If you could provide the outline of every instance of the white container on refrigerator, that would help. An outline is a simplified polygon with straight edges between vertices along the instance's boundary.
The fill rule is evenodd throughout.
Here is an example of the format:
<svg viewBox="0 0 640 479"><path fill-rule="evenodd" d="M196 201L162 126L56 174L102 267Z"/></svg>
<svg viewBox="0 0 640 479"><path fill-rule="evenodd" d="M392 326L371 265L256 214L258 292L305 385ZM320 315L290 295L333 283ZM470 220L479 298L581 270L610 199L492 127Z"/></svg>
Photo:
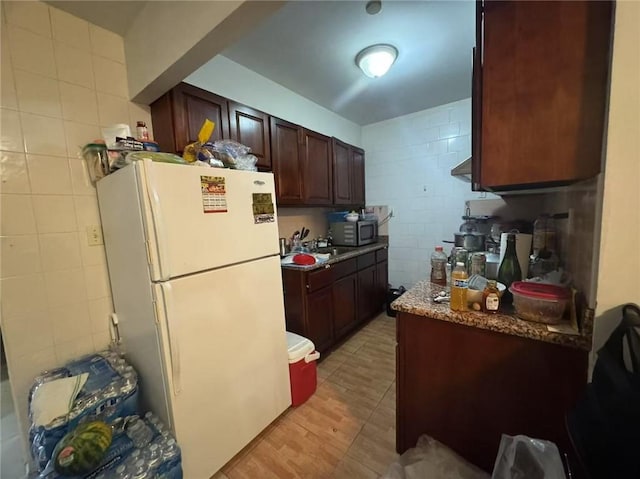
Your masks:
<svg viewBox="0 0 640 479"><path fill-rule="evenodd" d="M141 160L102 179L97 186L113 299L126 356L139 372L143 407L153 410L170 425L183 451L183 468L185 478L208 478L216 472L291 404L276 215L269 213L268 200L275 201L273 174L168 164Z"/></svg>

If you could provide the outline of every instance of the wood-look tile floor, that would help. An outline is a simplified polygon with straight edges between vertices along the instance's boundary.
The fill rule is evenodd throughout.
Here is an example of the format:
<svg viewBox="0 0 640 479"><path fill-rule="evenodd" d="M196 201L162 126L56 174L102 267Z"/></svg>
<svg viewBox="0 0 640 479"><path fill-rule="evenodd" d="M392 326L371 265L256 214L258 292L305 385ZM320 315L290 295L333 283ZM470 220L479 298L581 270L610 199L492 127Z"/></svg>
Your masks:
<svg viewBox="0 0 640 479"><path fill-rule="evenodd" d="M384 313L374 319L325 358L318 366L318 387L316 393L304 404L298 407L291 407L227 464L213 479L378 479L397 457L395 450L395 320Z"/></svg>

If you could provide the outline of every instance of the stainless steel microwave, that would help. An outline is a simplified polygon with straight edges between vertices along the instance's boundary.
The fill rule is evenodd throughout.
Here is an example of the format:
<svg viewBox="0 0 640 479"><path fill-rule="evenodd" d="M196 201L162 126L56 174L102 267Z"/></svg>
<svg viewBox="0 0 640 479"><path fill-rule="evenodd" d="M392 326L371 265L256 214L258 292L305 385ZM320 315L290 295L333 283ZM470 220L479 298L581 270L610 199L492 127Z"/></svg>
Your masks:
<svg viewBox="0 0 640 479"><path fill-rule="evenodd" d="M368 220L353 222L340 222L330 223L331 237L333 245L344 246L360 246L377 242L378 238L378 226L377 221L369 221Z"/></svg>

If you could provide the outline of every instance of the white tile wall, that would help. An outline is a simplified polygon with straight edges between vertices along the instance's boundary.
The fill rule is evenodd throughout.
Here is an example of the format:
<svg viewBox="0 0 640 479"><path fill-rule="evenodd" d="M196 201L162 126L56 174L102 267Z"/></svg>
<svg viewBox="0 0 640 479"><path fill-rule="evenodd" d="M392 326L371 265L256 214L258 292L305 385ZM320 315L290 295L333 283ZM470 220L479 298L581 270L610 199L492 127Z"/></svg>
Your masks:
<svg viewBox="0 0 640 479"><path fill-rule="evenodd" d="M142 119L151 128L149 107L129 102L123 44L121 37L40 2L26 1L8 2L2 1L1 45L0 148L0 274L2 329L14 397L23 432L26 426L26 398L31 381L41 370L59 365L77 355L104 348L109 343L108 318L113 309L103 246L88 246L86 226L100 224L95 188L90 183L84 161L78 158L81 145L100 137L100 126L115 123L130 123L135 132L135 122Z"/></svg>
<svg viewBox="0 0 640 479"><path fill-rule="evenodd" d="M458 230L464 210L466 200L479 197L479 193L472 193L470 184L449 175L451 168L471 155L471 103L470 98L363 127L362 134L363 146L366 152L365 170L367 203L386 205L395 213L389 224L389 280L392 285L410 287L418 281L428 277L430 270L429 262L431 253L437 245L443 245L442 240L453 240L453 233ZM449 251L451 245L445 245L445 250Z"/></svg>

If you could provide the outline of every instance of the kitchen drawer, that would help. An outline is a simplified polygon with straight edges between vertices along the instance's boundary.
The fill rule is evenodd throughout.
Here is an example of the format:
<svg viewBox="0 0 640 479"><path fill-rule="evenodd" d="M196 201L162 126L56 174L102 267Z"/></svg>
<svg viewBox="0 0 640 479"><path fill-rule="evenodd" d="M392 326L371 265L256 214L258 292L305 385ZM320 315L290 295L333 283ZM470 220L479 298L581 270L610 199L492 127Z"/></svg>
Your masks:
<svg viewBox="0 0 640 479"><path fill-rule="evenodd" d="M388 250L386 247L384 248L376 251L376 262L378 263L389 260L388 259Z"/></svg>
<svg viewBox="0 0 640 479"><path fill-rule="evenodd" d="M357 262L356 258L352 258L332 265L333 272L333 276L334 280L336 280L353 273L357 271Z"/></svg>
<svg viewBox="0 0 640 479"><path fill-rule="evenodd" d="M312 292L322 288L330 285L333 281L333 275L331 265L327 265L322 268L318 270L307 273L307 278L306 287L308 292Z"/></svg>
<svg viewBox="0 0 640 479"><path fill-rule="evenodd" d="M357 260L358 270L361 270L370 266L374 265L376 261L376 253L375 251L373 252L367 253L357 257Z"/></svg>

